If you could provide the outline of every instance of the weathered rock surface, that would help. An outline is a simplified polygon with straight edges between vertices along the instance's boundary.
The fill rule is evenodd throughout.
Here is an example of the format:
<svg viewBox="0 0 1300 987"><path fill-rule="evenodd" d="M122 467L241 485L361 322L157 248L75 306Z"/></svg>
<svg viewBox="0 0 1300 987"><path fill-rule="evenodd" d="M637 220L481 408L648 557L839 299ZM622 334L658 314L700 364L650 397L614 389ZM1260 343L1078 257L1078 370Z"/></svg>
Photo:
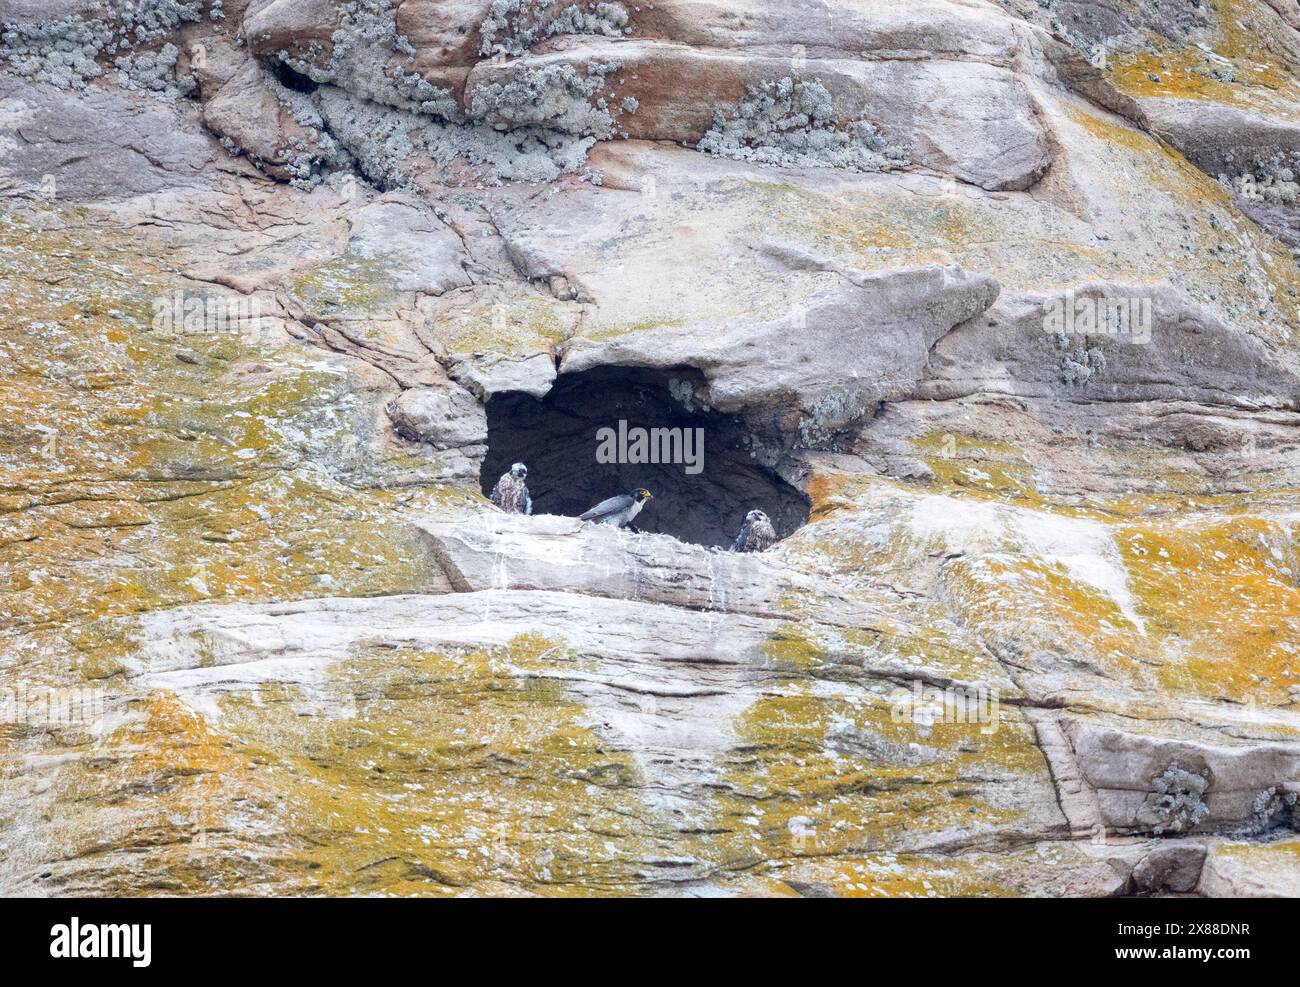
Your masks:
<svg viewBox="0 0 1300 987"><path fill-rule="evenodd" d="M1101 399L1122 394L1127 401L1191 400L1209 404L1296 409L1300 383L1292 356L1275 351L1258 338L1237 333L1213 314L1166 286L1151 287L1120 284L1087 284L1074 289L1073 301L1103 306L1106 299L1122 298L1150 312L1150 322L1139 331L1060 334L1044 319L1044 312L1057 296L1048 294L1007 297L992 311L945 336L934 349L929 368L935 378L917 390L923 394L945 399L964 394L1012 389L1017 394L1065 399L1079 393ZM1084 369L1080 351L1102 355L1101 369L1081 380L1070 369Z"/></svg>
<svg viewBox="0 0 1300 987"><path fill-rule="evenodd" d="M1215 848L1207 857L1199 888L1202 894L1211 897L1277 897L1294 898L1300 890L1295 878L1296 839L1290 839L1267 844L1227 843Z"/></svg>
<svg viewBox="0 0 1300 987"><path fill-rule="evenodd" d="M175 187L210 185L212 175L225 153L203 134L192 109L183 113L148 101L135 100L118 91L95 89L77 94L0 75L0 181L8 194L25 193L71 201L119 199Z"/></svg>
<svg viewBox="0 0 1300 987"><path fill-rule="evenodd" d="M733 895L1296 895L1300 789L1300 276L1295 268L1300 15L1282 0L1173 4L950 0L800 6L683 0L644 5L334 2L191 2L136 33L120 5L6 3L0 20L0 680L0 889L9 894ZM576 504L640 482L599 462L590 408L707 424L723 452L664 482L651 511L697 482L714 527L783 496L802 525L765 554L743 554L551 516L503 515L482 496L519 447L543 450L545 414L571 420L552 461Z"/></svg>
<svg viewBox="0 0 1300 987"><path fill-rule="evenodd" d="M1031 4L1025 0L998 0L1013 13L1060 33L1088 57L1127 102L1106 105L1149 127L1151 132L1178 148L1194 164L1236 190L1244 207L1266 228L1277 233L1289 227L1296 213L1296 125L1300 104L1295 74L1300 58L1295 9L1283 0L1260 0L1186 9L1181 5L1148 5L1127 0L1108 5L1104 11L1086 11L1067 0ZM1285 202L1286 210L1258 212L1249 207L1260 202Z"/></svg>
<svg viewBox="0 0 1300 987"><path fill-rule="evenodd" d="M440 450L470 446L483 446L488 438L487 421L481 405L468 391L452 386L438 388L411 388L404 391L387 408L396 430L404 437L419 442L425 442Z"/></svg>

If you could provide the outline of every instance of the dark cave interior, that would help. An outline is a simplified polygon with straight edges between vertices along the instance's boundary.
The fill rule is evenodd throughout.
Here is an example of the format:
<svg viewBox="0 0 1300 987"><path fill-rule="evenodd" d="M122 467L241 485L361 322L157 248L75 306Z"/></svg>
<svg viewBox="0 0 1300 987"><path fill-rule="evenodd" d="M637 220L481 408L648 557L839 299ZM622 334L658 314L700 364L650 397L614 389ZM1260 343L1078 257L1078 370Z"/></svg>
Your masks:
<svg viewBox="0 0 1300 987"><path fill-rule="evenodd" d="M297 71L280 59L277 59L270 63L270 68L276 79L284 86L292 91L307 94L316 91L319 87L315 81L305 74Z"/></svg>
<svg viewBox="0 0 1300 987"><path fill-rule="evenodd" d="M689 395L702 391L703 375L692 367L666 371L618 367L602 367L561 377L543 399L520 393L497 394L487 402L489 448L480 477L485 496L514 461L526 463L534 514L577 516L603 499L644 486L654 495L634 524L640 531L665 534L700 545L730 547L748 510L759 508L767 513L782 539L807 523L810 505L806 496L775 473L758 464L750 451L754 441L740 418L696 407ZM674 447L703 468L693 475L685 462L598 462L599 430L608 429L617 434L620 421L626 422L629 458L637 458L634 429L679 429L684 441L687 429L703 429L702 461L692 441Z"/></svg>

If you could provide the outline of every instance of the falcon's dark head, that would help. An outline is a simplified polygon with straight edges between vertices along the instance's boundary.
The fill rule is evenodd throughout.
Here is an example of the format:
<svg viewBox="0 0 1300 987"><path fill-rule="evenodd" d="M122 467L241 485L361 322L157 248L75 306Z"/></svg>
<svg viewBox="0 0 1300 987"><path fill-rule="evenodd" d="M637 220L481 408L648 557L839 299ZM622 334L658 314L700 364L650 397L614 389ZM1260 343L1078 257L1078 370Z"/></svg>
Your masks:
<svg viewBox="0 0 1300 987"><path fill-rule="evenodd" d="M521 479L527 476L528 471L526 465L522 463L514 463L511 468L510 473L514 476Z"/></svg>
<svg viewBox="0 0 1300 987"><path fill-rule="evenodd" d="M632 495L635 501L639 503L644 503L653 498L649 491L644 488L640 488L633 493Z"/></svg>
<svg viewBox="0 0 1300 987"><path fill-rule="evenodd" d="M746 517L746 523L756 523L769 521L767 515L761 510L756 509L750 511Z"/></svg>

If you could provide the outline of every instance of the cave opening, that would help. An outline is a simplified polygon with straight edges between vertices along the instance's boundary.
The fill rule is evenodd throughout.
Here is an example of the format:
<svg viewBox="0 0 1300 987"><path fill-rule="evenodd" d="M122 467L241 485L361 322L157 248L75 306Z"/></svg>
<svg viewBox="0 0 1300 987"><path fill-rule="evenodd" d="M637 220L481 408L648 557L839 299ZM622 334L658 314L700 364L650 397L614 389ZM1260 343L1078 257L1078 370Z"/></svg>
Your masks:
<svg viewBox="0 0 1300 987"><path fill-rule="evenodd" d="M673 535L681 541L729 548L750 509L766 511L779 537L784 538L808 522L809 498L763 463L762 447L740 417L718 413L702 405L698 396L706 393L704 376L692 367L666 371L618 367L602 367L560 377L544 399L517 392L494 395L487 403L488 451L480 474L486 496L514 461L526 463L534 513L575 517L606 498L644 487L654 496L634 523L639 531Z"/></svg>
<svg viewBox="0 0 1300 987"><path fill-rule="evenodd" d="M319 87L317 83L307 75L296 70L282 60L277 59L271 63L272 71L278 81L289 90L300 93L309 94L315 92Z"/></svg>

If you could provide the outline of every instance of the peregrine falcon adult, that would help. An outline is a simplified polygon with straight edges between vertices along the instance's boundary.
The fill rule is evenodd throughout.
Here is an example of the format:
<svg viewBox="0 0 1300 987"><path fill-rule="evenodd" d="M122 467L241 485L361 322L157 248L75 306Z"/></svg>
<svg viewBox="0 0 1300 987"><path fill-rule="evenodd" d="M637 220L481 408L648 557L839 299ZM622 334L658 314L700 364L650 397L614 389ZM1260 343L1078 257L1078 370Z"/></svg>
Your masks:
<svg viewBox="0 0 1300 987"><path fill-rule="evenodd" d="M772 546L777 540L775 531L768 517L762 510L754 509L747 514L731 550L735 552L762 552Z"/></svg>
<svg viewBox="0 0 1300 987"><path fill-rule="evenodd" d="M532 515L532 501L526 485L527 467L522 463L514 463L508 473L502 475L493 489L490 499L496 506L509 513Z"/></svg>
<svg viewBox="0 0 1300 987"><path fill-rule="evenodd" d="M652 497L648 490L641 488L629 494L616 496L603 501L580 516L581 520L602 524L613 524L621 528L626 527L636 530L631 523L641 511L644 506Z"/></svg>

